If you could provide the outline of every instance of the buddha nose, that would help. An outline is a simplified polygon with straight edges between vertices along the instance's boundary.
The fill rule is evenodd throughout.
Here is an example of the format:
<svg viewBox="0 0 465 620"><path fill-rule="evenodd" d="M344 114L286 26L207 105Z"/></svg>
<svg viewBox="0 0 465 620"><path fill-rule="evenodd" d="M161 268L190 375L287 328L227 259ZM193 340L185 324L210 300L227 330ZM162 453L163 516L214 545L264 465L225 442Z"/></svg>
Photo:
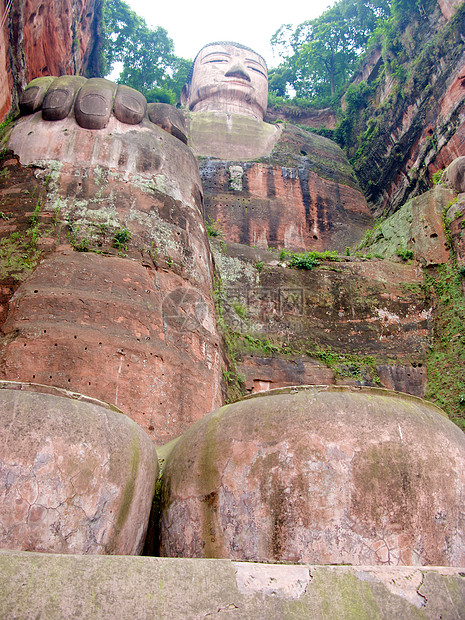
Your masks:
<svg viewBox="0 0 465 620"><path fill-rule="evenodd" d="M251 81L250 77L247 72L245 67L241 63L237 62L225 73L225 77L233 77L243 79L250 82Z"/></svg>

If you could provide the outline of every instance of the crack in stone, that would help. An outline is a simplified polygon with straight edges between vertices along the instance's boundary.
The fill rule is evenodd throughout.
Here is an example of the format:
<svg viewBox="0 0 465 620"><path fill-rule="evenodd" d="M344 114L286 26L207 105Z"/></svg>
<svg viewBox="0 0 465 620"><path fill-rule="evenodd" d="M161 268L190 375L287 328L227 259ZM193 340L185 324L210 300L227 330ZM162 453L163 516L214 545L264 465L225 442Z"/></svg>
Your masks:
<svg viewBox="0 0 465 620"><path fill-rule="evenodd" d="M205 618L215 615L224 611L233 611L239 609L239 608L236 604L232 603L231 603L223 607L219 607L216 612L210 612L204 615L204 619Z"/></svg>
<svg viewBox="0 0 465 620"><path fill-rule="evenodd" d="M422 606L424 607L426 606L428 601L427 597L420 592L421 588L424 586L426 574L422 570L422 578L421 582L416 591L417 591L418 596L420 596L423 600L424 601Z"/></svg>

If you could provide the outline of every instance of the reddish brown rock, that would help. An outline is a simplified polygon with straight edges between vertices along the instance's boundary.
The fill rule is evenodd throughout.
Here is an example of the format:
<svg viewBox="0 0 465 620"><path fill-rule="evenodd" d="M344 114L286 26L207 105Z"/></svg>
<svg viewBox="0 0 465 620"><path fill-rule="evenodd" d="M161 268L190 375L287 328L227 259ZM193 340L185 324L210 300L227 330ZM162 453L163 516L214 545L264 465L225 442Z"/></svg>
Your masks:
<svg viewBox="0 0 465 620"><path fill-rule="evenodd" d="M101 4L95 0L13 0L3 31L0 35L8 45L0 45L0 84L9 86L0 89L0 119L4 118L11 105L16 105L18 95L29 81L40 76L69 74L94 75L98 73L98 57L99 35L101 20ZM7 2L1 2L0 7L2 14Z"/></svg>
<svg viewBox="0 0 465 620"><path fill-rule="evenodd" d="M459 267L465 267L465 193L458 195L457 202L453 204L447 212L447 216L450 221L450 228L452 245Z"/></svg>
<svg viewBox="0 0 465 620"><path fill-rule="evenodd" d="M143 427L156 443L163 443L181 434L190 424L222 403L221 380L222 355L212 298L212 262L201 212L201 186L196 159L185 144L146 120L136 127L122 124L112 116L106 129L92 132L79 127L72 117L49 124L39 112L17 122L10 134L10 145L16 150L23 165L35 171L46 187L39 215L30 212L31 219L47 215L51 220L51 228L36 231L38 245L44 241L40 235L61 236L62 244L53 255L53 244L45 259L19 289L10 304L1 345L0 373L3 378L39 382L69 388L117 404ZM4 192L23 188L11 177L12 187L6 178ZM7 224L15 230L14 200ZM25 220L27 239L32 235L31 220Z"/></svg>
<svg viewBox="0 0 465 620"><path fill-rule="evenodd" d="M12 101L11 96L12 78L8 70L9 66L8 47L9 30L8 27L8 20L6 20L3 28L0 28L0 122L4 119L10 110ZM2 0L0 3L0 12L3 16L8 0Z"/></svg>
<svg viewBox="0 0 465 620"><path fill-rule="evenodd" d="M242 354L237 363L237 373L244 377L245 390L249 393L265 392L277 388L305 385L381 386L393 390L421 397L425 397L427 384L427 370L421 361L416 366L395 364L383 364L376 366L370 365L360 355L360 360L350 356L346 360L344 354L339 360L334 356L333 367L328 367L322 362L303 355L270 355L265 357L255 354Z"/></svg>
<svg viewBox="0 0 465 620"><path fill-rule="evenodd" d="M266 263L264 253L255 258L241 253L241 246L227 244L215 251L215 261L223 280L225 319L238 334L244 333L241 354L263 357L266 341L282 350L285 360L306 352L311 359L313 353L334 351L337 355L356 354L362 356L375 356L379 365L394 359L400 365L410 366L412 361L422 363L429 343L432 307L421 287L424 278L418 263L403 263L377 259L363 260L356 257L341 258L338 262L323 262L313 270L297 269L280 266L273 253L267 253L273 259ZM263 262L260 273L257 268L257 259ZM254 345L254 337L262 344L262 348ZM338 365L338 358L332 360L334 367Z"/></svg>
<svg viewBox="0 0 465 620"><path fill-rule="evenodd" d="M353 107L348 118L341 125L339 135L352 162L359 181L375 216L382 217L394 212L410 198L422 194L432 183L432 174L445 168L456 158L465 154L465 57L462 39L465 26L464 2L457 3L446 1L440 4L420 5L410 11L404 27L399 30L398 39L404 53L398 69L394 74L388 67L391 61L383 54L377 62L376 55L368 54L355 81L365 74L369 87L358 90L363 103L357 110ZM446 7L452 8L455 3L457 10L452 20L445 19ZM369 74L372 66L375 73ZM434 49L430 44L434 38Z"/></svg>
<svg viewBox="0 0 465 620"><path fill-rule="evenodd" d="M139 427L120 412L103 403L61 390L25 384L10 385L3 383L0 390L0 439L2 447L0 462L0 547L7 549L63 553L134 555L140 553L143 546L158 468L156 452L151 442Z"/></svg>
<svg viewBox="0 0 465 620"><path fill-rule="evenodd" d="M423 397L427 386L426 357L431 337L433 308L422 287L423 277L418 263L374 259L364 260L357 257L342 257L336 262L322 262L312 270L292 269L278 262L279 253L223 242L213 242L215 261L223 282L223 317L235 334L237 373L243 377L245 390L250 393L286 386L312 384L381 386Z"/></svg>
<svg viewBox="0 0 465 620"><path fill-rule="evenodd" d="M262 164L218 163L201 160L200 164L205 192L205 209L207 216L216 221L224 236L229 241L261 247L282 247L294 251L334 249L342 251L360 241L371 220L360 192L348 186L323 178L310 171L303 172L298 170ZM235 181L239 184L234 188Z"/></svg>
<svg viewBox="0 0 465 620"><path fill-rule="evenodd" d="M444 173L445 182L449 184L456 192L461 193L465 193L465 155L454 160L447 168Z"/></svg>
<svg viewBox="0 0 465 620"><path fill-rule="evenodd" d="M193 422L222 402L218 376L220 363L219 344L214 329L214 314L210 300L175 274L142 265L138 262L116 257L106 257L68 250L56 253L40 265L29 279L20 286L10 303L8 317L3 327L3 341L0 350L0 372L3 379L29 381L56 386L87 394L116 405L140 425L159 445L184 432Z"/></svg>
<svg viewBox="0 0 465 620"><path fill-rule="evenodd" d="M291 360L284 357L251 355L243 354L237 364L238 373L244 377L246 390L250 393L257 393L283 387L301 385L330 385L335 383L335 376L333 371L323 364L306 356L297 356Z"/></svg>
<svg viewBox="0 0 465 620"><path fill-rule="evenodd" d="M424 397L426 393L427 381L427 368L423 363L419 362L414 366L402 366L397 364L393 365L382 365L377 367L380 384L385 388L406 393L420 397Z"/></svg>
<svg viewBox="0 0 465 620"><path fill-rule="evenodd" d="M229 405L203 418L179 440L168 457L162 480L161 556L230 558L238 560L274 562L279 561L326 563L462 566L465 560L462 496L465 491L465 440L463 434L438 408L420 399L373 388L333 388L286 389Z"/></svg>
<svg viewBox="0 0 465 620"><path fill-rule="evenodd" d="M216 222L228 241L261 247L283 247L294 251L335 249L343 252L346 247L358 243L372 222L365 200L354 179L352 171L341 149L332 141L290 126L282 133L270 154L259 163L239 161L217 161L209 159L199 160L205 196L205 214Z"/></svg>
<svg viewBox="0 0 465 620"><path fill-rule="evenodd" d="M443 14L446 19L450 19L464 0L439 0L439 5Z"/></svg>

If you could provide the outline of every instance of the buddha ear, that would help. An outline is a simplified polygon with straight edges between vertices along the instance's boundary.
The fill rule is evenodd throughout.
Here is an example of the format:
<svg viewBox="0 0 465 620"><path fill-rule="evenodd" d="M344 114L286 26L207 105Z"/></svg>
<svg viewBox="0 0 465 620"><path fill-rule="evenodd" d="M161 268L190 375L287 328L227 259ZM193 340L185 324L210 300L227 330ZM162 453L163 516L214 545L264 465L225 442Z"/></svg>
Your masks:
<svg viewBox="0 0 465 620"><path fill-rule="evenodd" d="M186 83L183 87L180 96L180 101L182 106L184 106L187 104L189 93L189 85Z"/></svg>

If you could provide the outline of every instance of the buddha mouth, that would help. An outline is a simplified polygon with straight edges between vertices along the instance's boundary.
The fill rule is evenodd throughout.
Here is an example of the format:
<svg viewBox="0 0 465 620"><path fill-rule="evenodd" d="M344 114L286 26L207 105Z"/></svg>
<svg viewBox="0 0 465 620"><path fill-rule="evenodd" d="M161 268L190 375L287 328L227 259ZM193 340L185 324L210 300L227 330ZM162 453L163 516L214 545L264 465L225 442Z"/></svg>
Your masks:
<svg viewBox="0 0 465 620"><path fill-rule="evenodd" d="M233 78L226 78L223 83L232 84L236 84L244 86L252 87L249 80L244 79L243 79L235 77Z"/></svg>

